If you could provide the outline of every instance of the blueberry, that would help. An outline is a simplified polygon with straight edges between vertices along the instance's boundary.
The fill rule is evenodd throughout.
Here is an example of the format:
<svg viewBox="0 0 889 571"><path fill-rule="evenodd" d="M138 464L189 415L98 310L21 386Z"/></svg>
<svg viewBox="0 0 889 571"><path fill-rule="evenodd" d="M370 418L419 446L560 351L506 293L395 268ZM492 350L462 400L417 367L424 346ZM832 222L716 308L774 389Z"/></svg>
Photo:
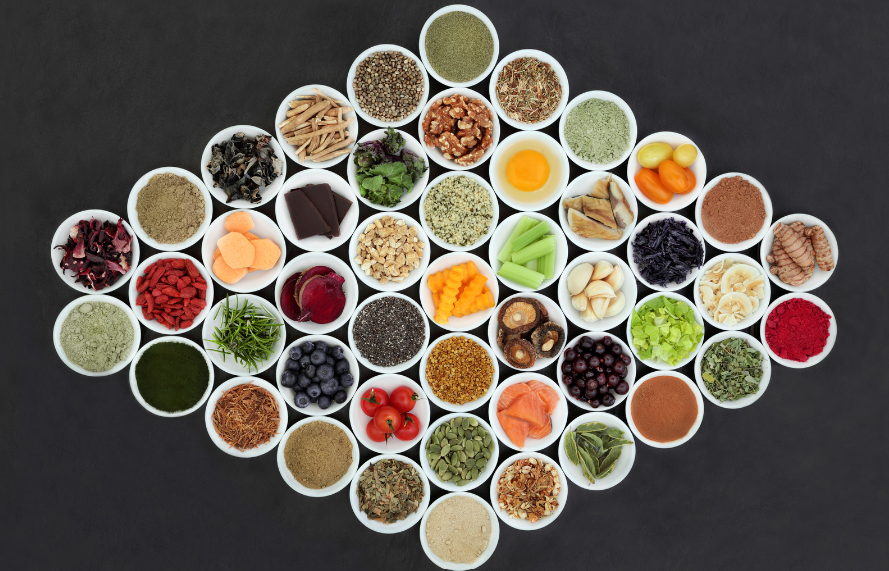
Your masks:
<svg viewBox="0 0 889 571"><path fill-rule="evenodd" d="M299 361L292 359L288 359L286 362L286 369L291 370L297 371L300 369L300 365Z"/></svg>
<svg viewBox="0 0 889 571"><path fill-rule="evenodd" d="M316 398L320 396L322 392L319 383L311 383L306 389L307 394L312 398Z"/></svg>
<svg viewBox="0 0 889 571"><path fill-rule="evenodd" d="M319 365L325 362L326 358L326 353L322 351L316 349L310 356L311 360L311 364L315 365Z"/></svg>
<svg viewBox="0 0 889 571"><path fill-rule="evenodd" d="M300 374L297 379L297 383L300 388L305 390L311 383L312 385L312 380L304 374Z"/></svg>
<svg viewBox="0 0 889 571"><path fill-rule="evenodd" d="M307 355L314 351L315 345L310 341L306 341L299 346L304 355Z"/></svg>
<svg viewBox="0 0 889 571"><path fill-rule="evenodd" d="M295 386L297 382L297 375L293 370L289 370L289 369L284 371L281 378L281 385L285 387L291 388Z"/></svg>
<svg viewBox="0 0 889 571"><path fill-rule="evenodd" d="M345 387L349 387L353 385L355 380L351 373L345 373L339 376L339 382L341 386Z"/></svg>
<svg viewBox="0 0 889 571"><path fill-rule="evenodd" d="M347 399L347 393L343 390L339 390L339 391L335 393L333 397L333 401L338 404L340 404L344 403Z"/></svg>
<svg viewBox="0 0 889 571"><path fill-rule="evenodd" d="M335 394L340 388L339 382L335 379L331 378L320 382L320 388L322 393L329 396Z"/></svg>
<svg viewBox="0 0 889 571"><path fill-rule="evenodd" d="M332 346L328 348L328 354L331 355L334 359L339 360L344 358L344 352L343 347L339 346Z"/></svg>
<svg viewBox="0 0 889 571"><path fill-rule="evenodd" d="M334 371L332 367L328 364L324 364L317 367L316 374L316 378L321 381L326 381L334 377Z"/></svg>
<svg viewBox="0 0 889 571"><path fill-rule="evenodd" d="M304 374L313 380L316 376L316 369L315 365L311 364L308 365L308 366L303 369Z"/></svg>
<svg viewBox="0 0 889 571"><path fill-rule="evenodd" d="M300 366L304 369L307 367L311 364L311 360L309 355L305 354L300 358L299 362Z"/></svg>
<svg viewBox="0 0 889 571"><path fill-rule="evenodd" d="M310 398L306 392L301 391L296 394L295 399L295 403L297 408L306 408L310 403Z"/></svg>
<svg viewBox="0 0 889 571"><path fill-rule="evenodd" d="M328 348L328 344L324 341L317 341L314 345L315 351L321 351L325 353L327 352Z"/></svg>
<svg viewBox="0 0 889 571"><path fill-rule="evenodd" d="M320 397L309 397L310 401L310 403L317 403L319 398Z"/></svg>
<svg viewBox="0 0 889 571"><path fill-rule="evenodd" d="M336 361L333 357L328 354L324 362L332 367L335 365Z"/></svg>
<svg viewBox="0 0 889 571"><path fill-rule="evenodd" d="M291 348L289 353L290 359L297 360L301 358L303 353L302 353L301 349L297 346Z"/></svg>
<svg viewBox="0 0 889 571"><path fill-rule="evenodd" d="M323 395L318 398L317 405L323 410L328 408L331 406L332 402L330 397L326 395Z"/></svg>
<svg viewBox="0 0 889 571"><path fill-rule="evenodd" d="M339 375L349 372L350 367L348 361L344 360L340 360L336 362L334 369L335 373Z"/></svg>

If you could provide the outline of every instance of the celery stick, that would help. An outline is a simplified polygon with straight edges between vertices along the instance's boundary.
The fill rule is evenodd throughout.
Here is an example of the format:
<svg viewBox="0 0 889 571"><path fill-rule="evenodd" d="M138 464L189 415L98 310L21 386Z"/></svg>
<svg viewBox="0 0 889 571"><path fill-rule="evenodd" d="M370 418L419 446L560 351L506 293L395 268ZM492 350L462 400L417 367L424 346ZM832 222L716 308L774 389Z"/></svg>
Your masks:
<svg viewBox="0 0 889 571"><path fill-rule="evenodd" d="M544 279L543 274L529 269L523 266L507 261L503 265L497 273L502 277L527 287L537 290Z"/></svg>
<svg viewBox="0 0 889 571"><path fill-rule="evenodd" d="M544 237L537 241L520 250L515 251L512 255L512 262L521 265L533 259L536 259L550 252L555 250L556 245L555 236L550 235Z"/></svg>
<svg viewBox="0 0 889 571"><path fill-rule="evenodd" d="M538 271L538 259L532 259L524 264L524 267L536 271Z"/></svg>
<svg viewBox="0 0 889 571"><path fill-rule="evenodd" d="M516 225L508 240L501 250L498 254L497 259L502 263L510 260L513 249L512 242L527 230L537 223L536 220L527 216L522 216L518 223Z"/></svg>
<svg viewBox="0 0 889 571"><path fill-rule="evenodd" d="M550 232L550 228L547 222L543 221L540 221L517 238L512 243L513 251L515 252L522 249L536 241L541 237Z"/></svg>
<svg viewBox="0 0 889 571"><path fill-rule="evenodd" d="M554 275L555 255L555 249L553 251L537 259L537 271L544 274L546 280L552 279Z"/></svg>

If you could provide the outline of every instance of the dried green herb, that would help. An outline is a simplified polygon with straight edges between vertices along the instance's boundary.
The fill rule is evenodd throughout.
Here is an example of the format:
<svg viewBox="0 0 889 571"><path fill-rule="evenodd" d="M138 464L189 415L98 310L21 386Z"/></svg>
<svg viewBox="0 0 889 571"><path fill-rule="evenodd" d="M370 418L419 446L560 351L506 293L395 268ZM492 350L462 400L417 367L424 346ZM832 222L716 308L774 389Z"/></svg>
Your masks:
<svg viewBox="0 0 889 571"><path fill-rule="evenodd" d="M622 452L622 447L634 444L630 440L623 438L624 432L617 428L608 428L605 424L597 422L580 424L575 431L566 433L564 447L567 457L573 464L581 466L584 475L591 483L595 483L596 478L602 479L611 474Z"/></svg>
<svg viewBox="0 0 889 571"><path fill-rule="evenodd" d="M758 393L759 384L763 376L763 355L742 338L733 337L712 344L705 353L701 363L702 377L709 392L721 402L740 399L745 396Z"/></svg>
<svg viewBox="0 0 889 571"><path fill-rule="evenodd" d="M405 519L409 515L417 511L424 496L423 484L417 471L413 465L393 459L383 459L369 466L359 477L357 488L359 509L371 519L382 523L389 524Z"/></svg>

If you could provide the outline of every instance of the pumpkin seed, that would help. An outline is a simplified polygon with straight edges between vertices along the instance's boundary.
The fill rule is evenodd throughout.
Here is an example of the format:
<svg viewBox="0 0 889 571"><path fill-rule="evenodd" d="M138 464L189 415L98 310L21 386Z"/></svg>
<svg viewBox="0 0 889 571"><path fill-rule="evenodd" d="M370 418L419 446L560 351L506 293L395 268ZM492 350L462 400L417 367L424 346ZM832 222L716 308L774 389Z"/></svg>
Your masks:
<svg viewBox="0 0 889 571"><path fill-rule="evenodd" d="M452 473L450 471L446 471L442 474L439 474L439 479L443 481L448 481L452 478Z"/></svg>
<svg viewBox="0 0 889 571"><path fill-rule="evenodd" d="M483 472L494 450L496 442L492 437L479 423L477 419L470 417L455 417L449 421L441 424L434 431L426 445L426 454L432 468L438 475L441 481L450 481L462 485L474 480Z"/></svg>
<svg viewBox="0 0 889 571"><path fill-rule="evenodd" d="M431 444L427 445L427 450L432 453L435 454L440 454L442 450L442 449L437 443L435 444Z"/></svg>

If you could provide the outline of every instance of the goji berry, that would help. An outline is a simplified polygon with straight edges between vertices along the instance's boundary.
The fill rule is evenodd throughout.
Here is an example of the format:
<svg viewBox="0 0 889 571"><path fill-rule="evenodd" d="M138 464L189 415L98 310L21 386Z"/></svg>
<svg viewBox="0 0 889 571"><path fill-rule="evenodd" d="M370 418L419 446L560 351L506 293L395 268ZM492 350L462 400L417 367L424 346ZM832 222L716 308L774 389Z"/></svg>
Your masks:
<svg viewBox="0 0 889 571"><path fill-rule="evenodd" d="M195 288L199 290L204 290L204 292L207 288L207 285L203 280L199 281L195 280L191 285Z"/></svg>
<svg viewBox="0 0 889 571"><path fill-rule="evenodd" d="M155 304L154 299L154 298L149 295L146 294L145 301L148 312L153 312Z"/></svg>
<svg viewBox="0 0 889 571"><path fill-rule="evenodd" d="M193 320L186 320L181 322L180 323L180 328L187 328L192 326L193 324Z"/></svg>
<svg viewBox="0 0 889 571"><path fill-rule="evenodd" d="M180 290L180 295L184 298L190 298L194 297L197 293L196 288L192 287L185 287Z"/></svg>
<svg viewBox="0 0 889 571"><path fill-rule="evenodd" d="M138 295L135 301L135 305L140 306L144 305L145 303L145 293Z"/></svg>
<svg viewBox="0 0 889 571"><path fill-rule="evenodd" d="M173 268L180 269L184 269L186 266L186 261L187 260L175 258L177 259L171 259L170 262L170 266Z"/></svg>
<svg viewBox="0 0 889 571"><path fill-rule="evenodd" d="M166 287L162 289L162 293L171 297L180 297L179 291L177 289L170 287Z"/></svg>
<svg viewBox="0 0 889 571"><path fill-rule="evenodd" d="M165 295L162 294L162 295L155 297L154 300L157 305L161 305L167 303L169 300L169 296Z"/></svg>
<svg viewBox="0 0 889 571"><path fill-rule="evenodd" d="M205 300L201 299L197 300L193 299L189 304L197 308L201 309L205 308L207 304Z"/></svg>

